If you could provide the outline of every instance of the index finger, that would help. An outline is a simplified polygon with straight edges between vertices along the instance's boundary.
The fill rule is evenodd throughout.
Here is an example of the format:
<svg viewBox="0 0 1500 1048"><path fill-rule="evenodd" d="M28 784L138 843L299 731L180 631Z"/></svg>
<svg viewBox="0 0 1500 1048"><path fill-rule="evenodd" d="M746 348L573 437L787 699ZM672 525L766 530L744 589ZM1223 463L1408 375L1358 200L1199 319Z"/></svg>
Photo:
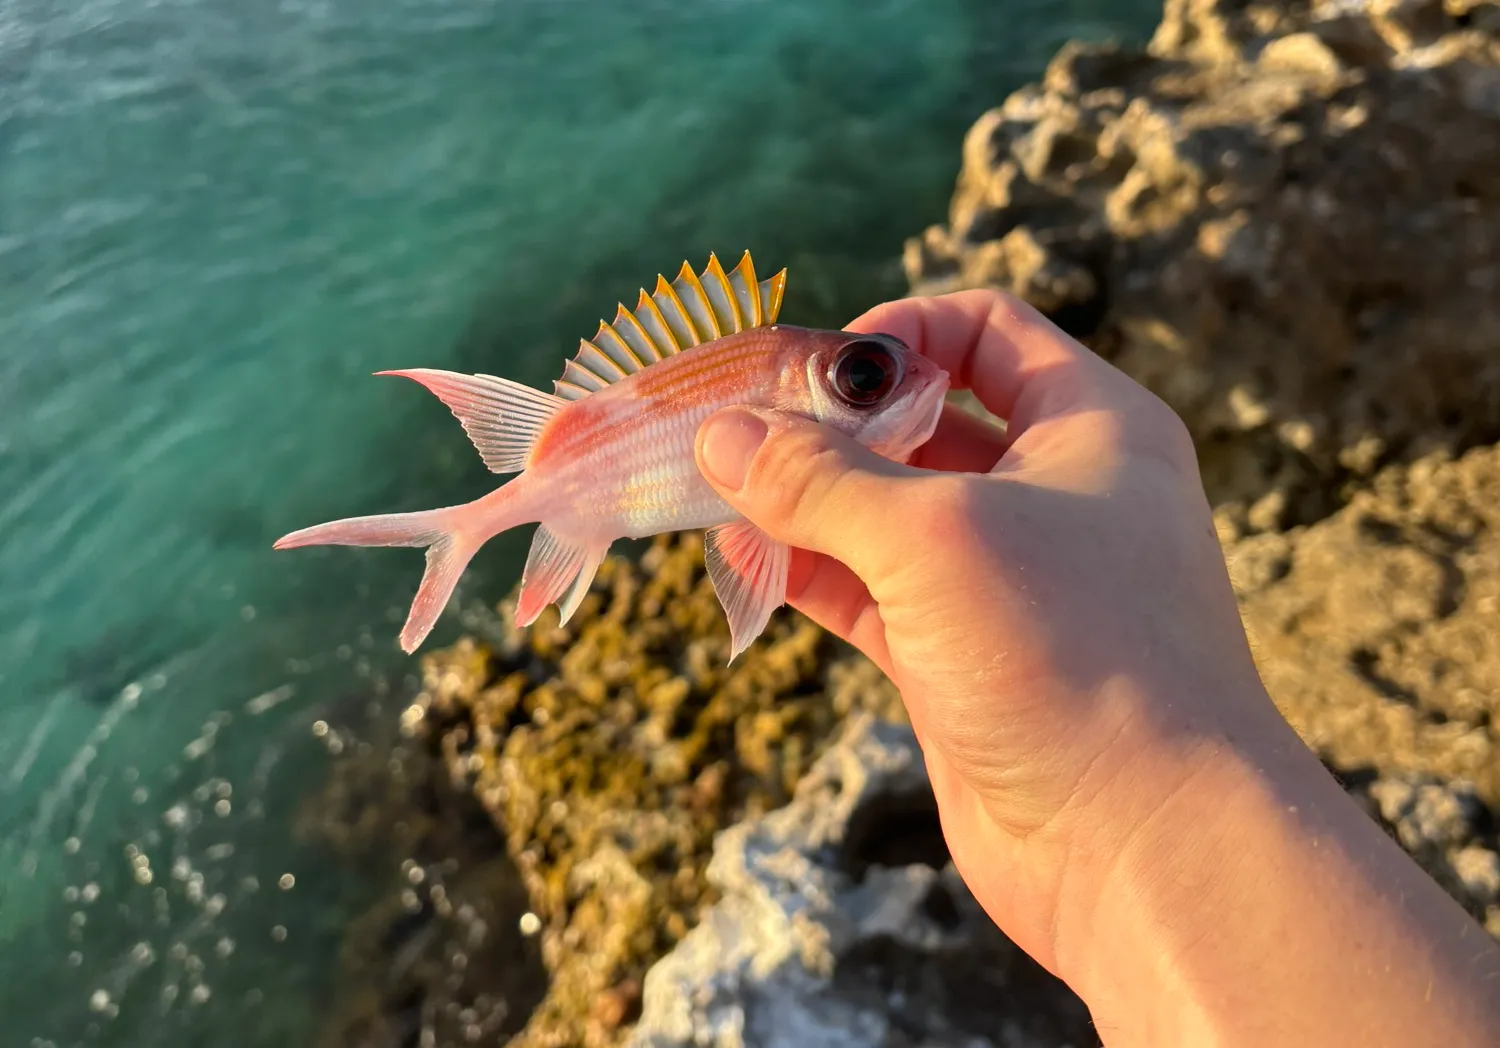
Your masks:
<svg viewBox="0 0 1500 1048"><path fill-rule="evenodd" d="M908 298L878 305L846 326L848 331L891 334L947 371L955 388L970 388L989 411L1009 422L1012 439L1030 422L1065 412L1076 406L1109 365L1044 318L1037 310L1018 298L993 289L978 289L931 297Z"/></svg>

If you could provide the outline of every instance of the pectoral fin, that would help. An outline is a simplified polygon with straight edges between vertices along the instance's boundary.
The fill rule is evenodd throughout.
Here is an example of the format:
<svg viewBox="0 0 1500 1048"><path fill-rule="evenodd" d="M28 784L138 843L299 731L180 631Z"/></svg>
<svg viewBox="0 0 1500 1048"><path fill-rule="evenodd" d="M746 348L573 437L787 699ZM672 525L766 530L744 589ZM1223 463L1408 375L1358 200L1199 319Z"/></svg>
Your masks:
<svg viewBox="0 0 1500 1048"><path fill-rule="evenodd" d="M784 604L790 551L787 545L773 539L750 522L744 520L710 528L706 535L705 559L710 579L727 616L731 632L731 661L761 634L774 610Z"/></svg>

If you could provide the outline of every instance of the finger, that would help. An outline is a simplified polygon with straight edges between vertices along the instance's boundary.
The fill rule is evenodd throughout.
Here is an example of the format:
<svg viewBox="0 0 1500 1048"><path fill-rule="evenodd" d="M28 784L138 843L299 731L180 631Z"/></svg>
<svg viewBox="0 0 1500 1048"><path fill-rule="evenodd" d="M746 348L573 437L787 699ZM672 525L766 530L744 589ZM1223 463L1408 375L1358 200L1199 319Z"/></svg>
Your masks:
<svg viewBox="0 0 1500 1048"><path fill-rule="evenodd" d="M830 632L855 646L889 675L890 666L883 621L880 617L878 607L864 584L848 567L825 555L806 550L793 549L787 591L788 603Z"/></svg>
<svg viewBox="0 0 1500 1048"><path fill-rule="evenodd" d="M1068 412L1093 394L1101 380L1115 370L1020 299L988 288L934 297L902 299L877 306L848 325L849 330L893 335L949 372L955 388L970 388L986 408L1009 423L1008 438L1012 442L1029 424Z"/></svg>
<svg viewBox="0 0 1500 1048"><path fill-rule="evenodd" d="M900 529L903 504L914 513L924 508L910 497L910 485L928 474L884 458L843 434L801 417L770 411L727 408L710 417L699 429L695 443L696 462L703 476L731 506L770 536L790 546L826 554L846 564L871 588L890 576L906 562L890 536L893 527Z"/></svg>

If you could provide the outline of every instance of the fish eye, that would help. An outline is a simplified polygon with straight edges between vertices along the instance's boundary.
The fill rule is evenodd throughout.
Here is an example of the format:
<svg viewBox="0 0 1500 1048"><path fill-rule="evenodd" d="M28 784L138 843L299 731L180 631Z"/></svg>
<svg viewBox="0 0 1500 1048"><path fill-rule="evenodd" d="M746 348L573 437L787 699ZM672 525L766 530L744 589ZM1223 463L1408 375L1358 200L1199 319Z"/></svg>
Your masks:
<svg viewBox="0 0 1500 1048"><path fill-rule="evenodd" d="M832 388L840 398L852 407L870 407L885 398L896 385L900 376L900 364L890 348L882 342L869 339L859 339L846 344L830 366L829 373Z"/></svg>

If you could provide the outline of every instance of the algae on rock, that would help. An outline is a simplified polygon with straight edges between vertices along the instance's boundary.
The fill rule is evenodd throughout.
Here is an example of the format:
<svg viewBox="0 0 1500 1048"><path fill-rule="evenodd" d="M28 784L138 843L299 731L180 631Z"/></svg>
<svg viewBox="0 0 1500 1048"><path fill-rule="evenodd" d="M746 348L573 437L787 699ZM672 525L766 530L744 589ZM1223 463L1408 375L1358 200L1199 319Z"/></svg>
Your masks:
<svg viewBox="0 0 1500 1048"><path fill-rule="evenodd" d="M480 800L502 831L540 922L541 954L551 979L548 991L515 1046L608 1045L634 1018L646 969L684 937L715 896L703 876L715 834L726 825L784 804L843 716L861 707L899 718L900 702L880 673L805 618L778 612L762 638L730 665L727 626L703 567L700 534L657 539L636 568L619 556L608 560L572 622L559 628L554 607L527 631L507 626L493 648L471 640L425 659L426 688L406 722L410 731L438 748L454 780Z"/></svg>

